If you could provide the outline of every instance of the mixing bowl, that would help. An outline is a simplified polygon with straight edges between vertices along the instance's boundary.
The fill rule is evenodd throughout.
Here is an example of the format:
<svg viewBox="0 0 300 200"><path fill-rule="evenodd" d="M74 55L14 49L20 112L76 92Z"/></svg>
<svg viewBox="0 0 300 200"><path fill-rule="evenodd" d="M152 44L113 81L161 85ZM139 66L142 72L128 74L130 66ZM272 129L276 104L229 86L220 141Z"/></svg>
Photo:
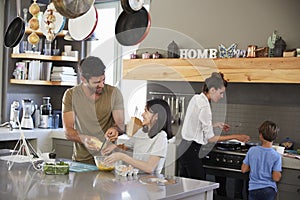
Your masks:
<svg viewBox="0 0 300 200"><path fill-rule="evenodd" d="M104 164L104 159L108 156L94 156L94 160L99 170L104 171L110 171L114 170L115 166L113 165L115 164L109 165Z"/></svg>

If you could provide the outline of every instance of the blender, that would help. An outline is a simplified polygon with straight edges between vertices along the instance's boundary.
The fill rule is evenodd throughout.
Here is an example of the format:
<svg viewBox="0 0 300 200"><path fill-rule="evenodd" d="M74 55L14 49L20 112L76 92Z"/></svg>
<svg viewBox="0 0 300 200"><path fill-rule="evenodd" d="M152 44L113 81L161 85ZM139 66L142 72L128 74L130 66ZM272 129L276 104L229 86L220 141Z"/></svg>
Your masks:
<svg viewBox="0 0 300 200"><path fill-rule="evenodd" d="M34 103L33 100L29 99L23 99L22 102L23 111L23 115L21 121L21 128L26 129L33 129L34 127L34 125L32 115L35 109Z"/></svg>

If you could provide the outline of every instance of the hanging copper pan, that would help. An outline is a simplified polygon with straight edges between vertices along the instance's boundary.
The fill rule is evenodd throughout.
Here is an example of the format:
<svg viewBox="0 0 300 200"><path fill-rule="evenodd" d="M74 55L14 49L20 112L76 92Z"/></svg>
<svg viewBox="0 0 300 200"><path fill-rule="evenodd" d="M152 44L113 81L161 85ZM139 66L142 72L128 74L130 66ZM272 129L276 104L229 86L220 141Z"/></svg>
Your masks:
<svg viewBox="0 0 300 200"><path fill-rule="evenodd" d="M122 11L117 20L115 28L115 36L117 40L121 45L128 46L132 46L137 44L141 42L147 35L150 29L151 21L150 15L147 10L143 7L142 8L142 9L133 13L127 13L126 11Z"/></svg>
<svg viewBox="0 0 300 200"><path fill-rule="evenodd" d="M76 18L86 13L91 7L94 3L94 0L52 0L53 3L57 11L62 15L68 18L72 18L70 19Z"/></svg>

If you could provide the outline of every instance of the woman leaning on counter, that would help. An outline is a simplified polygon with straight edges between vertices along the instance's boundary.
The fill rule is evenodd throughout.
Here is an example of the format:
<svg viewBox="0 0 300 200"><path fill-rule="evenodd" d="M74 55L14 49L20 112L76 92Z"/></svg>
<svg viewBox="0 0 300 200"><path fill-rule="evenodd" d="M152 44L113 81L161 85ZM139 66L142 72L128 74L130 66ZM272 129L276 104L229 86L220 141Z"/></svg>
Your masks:
<svg viewBox="0 0 300 200"><path fill-rule="evenodd" d="M129 149L129 148L133 150L133 157L129 156L126 152L115 152L108 156L105 160L106 163L113 163L120 160L134 167L139 169L144 172L149 173L153 173L157 174L161 173L161 171L164 165L167 153L167 149L168 139L173 137L171 126L171 113L170 108L167 102L161 99L153 99L146 102L144 113L142 114L143 120L142 125L144 126L136 132L124 145L118 145L124 149ZM102 150L102 154L107 154L117 147L116 145L112 144L106 148Z"/></svg>
<svg viewBox="0 0 300 200"><path fill-rule="evenodd" d="M224 94L227 86L227 82L224 78L222 73L213 72L211 76L206 79L204 85L202 89L202 93L194 95L190 101L187 109L185 119L183 124L181 133L182 135L182 140L178 148L178 155L180 156L178 160L178 170L179 176L184 177L205 180L205 173L203 168L202 159L198 157L201 146L211 142L224 141L232 139L236 139L243 142L247 142L250 138L249 136L242 134L235 134L223 136L218 136L214 135L213 128L216 127L223 129L224 131L228 131L230 127L226 124L221 122L215 123L217 124L212 124L212 114L210 102L217 102L224 97Z"/></svg>

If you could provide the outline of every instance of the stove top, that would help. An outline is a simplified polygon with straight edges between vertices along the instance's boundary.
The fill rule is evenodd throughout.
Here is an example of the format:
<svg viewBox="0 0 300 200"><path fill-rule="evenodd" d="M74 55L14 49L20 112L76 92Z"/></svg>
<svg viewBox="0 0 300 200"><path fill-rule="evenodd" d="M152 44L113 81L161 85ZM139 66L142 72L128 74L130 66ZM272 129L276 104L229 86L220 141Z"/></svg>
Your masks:
<svg viewBox="0 0 300 200"><path fill-rule="evenodd" d="M214 147L204 158L204 165L207 167L219 168L223 170L235 170L240 171L242 163L246 155L248 149L234 149L236 150L226 149L222 148L222 149Z"/></svg>
<svg viewBox="0 0 300 200"><path fill-rule="evenodd" d="M228 149L216 147L217 148L212 149L212 152L216 152L218 153L225 154L238 155L245 156L248 150L249 149L242 149L244 148L238 149Z"/></svg>

